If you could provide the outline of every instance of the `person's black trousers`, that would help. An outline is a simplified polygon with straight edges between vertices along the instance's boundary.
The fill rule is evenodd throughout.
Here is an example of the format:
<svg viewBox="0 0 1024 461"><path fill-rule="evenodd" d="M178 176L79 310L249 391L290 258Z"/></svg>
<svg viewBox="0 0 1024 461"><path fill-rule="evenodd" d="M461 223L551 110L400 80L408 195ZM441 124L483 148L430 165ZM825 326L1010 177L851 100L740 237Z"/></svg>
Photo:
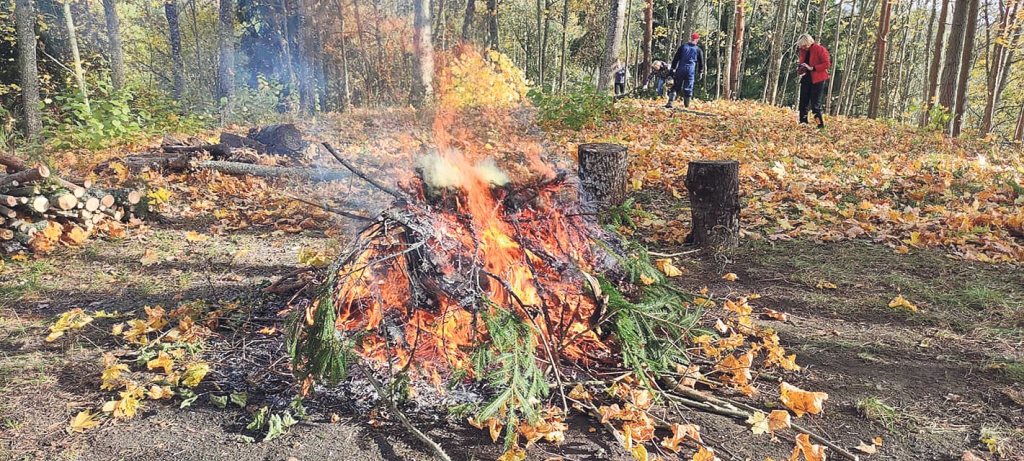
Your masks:
<svg viewBox="0 0 1024 461"><path fill-rule="evenodd" d="M816 83L811 83L811 77L807 75L801 79L799 105L799 119L800 123L808 123L807 112L812 112L819 123L819 126L823 124L822 109L820 100L822 91L827 80Z"/></svg>

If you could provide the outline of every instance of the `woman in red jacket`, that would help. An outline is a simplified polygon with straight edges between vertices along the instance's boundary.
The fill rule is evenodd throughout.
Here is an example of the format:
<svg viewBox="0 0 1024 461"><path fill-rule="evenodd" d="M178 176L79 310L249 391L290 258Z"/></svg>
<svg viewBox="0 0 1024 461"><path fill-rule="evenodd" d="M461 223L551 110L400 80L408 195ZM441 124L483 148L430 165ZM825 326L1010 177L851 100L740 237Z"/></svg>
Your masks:
<svg viewBox="0 0 1024 461"><path fill-rule="evenodd" d="M799 65L797 72L800 76L799 123L808 123L807 115L809 111L813 112L818 128L824 128L820 98L825 82L829 78L828 71L831 64L828 52L824 47L816 43L811 35L803 34L798 38L796 45L799 49Z"/></svg>

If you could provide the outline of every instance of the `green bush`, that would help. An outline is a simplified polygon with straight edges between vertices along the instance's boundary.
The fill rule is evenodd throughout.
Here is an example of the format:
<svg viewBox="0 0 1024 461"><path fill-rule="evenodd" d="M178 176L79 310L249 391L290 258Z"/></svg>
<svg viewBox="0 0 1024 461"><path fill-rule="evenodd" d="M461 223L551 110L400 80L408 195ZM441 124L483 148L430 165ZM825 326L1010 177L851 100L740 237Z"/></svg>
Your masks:
<svg viewBox="0 0 1024 461"><path fill-rule="evenodd" d="M531 101L539 110L539 122L542 126L556 128L579 129L586 127L594 127L617 117L619 112L615 105L614 97L606 92L598 92L592 87L587 87L582 90L565 94L547 93L536 90L532 90L527 94Z"/></svg>

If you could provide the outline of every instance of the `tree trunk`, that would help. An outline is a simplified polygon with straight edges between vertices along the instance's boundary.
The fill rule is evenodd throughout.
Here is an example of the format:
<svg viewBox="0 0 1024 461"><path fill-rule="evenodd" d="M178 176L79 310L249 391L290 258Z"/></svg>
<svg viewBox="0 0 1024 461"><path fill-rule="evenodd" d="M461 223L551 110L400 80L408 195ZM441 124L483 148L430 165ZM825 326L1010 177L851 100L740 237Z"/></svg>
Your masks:
<svg viewBox="0 0 1024 461"><path fill-rule="evenodd" d="M235 87L235 78L234 59L235 55L234 42L234 0L219 0L219 24L218 35L219 51L218 84L218 101L223 104L226 113L231 113L234 107Z"/></svg>
<svg viewBox="0 0 1024 461"><path fill-rule="evenodd" d="M430 27L431 21L430 0L414 0L414 34L413 41L415 66L413 84L412 100L413 104L419 106L429 103L433 96L432 80L434 71L433 52Z"/></svg>
<svg viewBox="0 0 1024 461"><path fill-rule="evenodd" d="M123 52L120 34L120 30L119 17L116 10L116 0L102 0L104 10L107 33L109 44L109 50L111 65L111 81L113 90L117 91L123 88L125 84L124 63Z"/></svg>
<svg viewBox="0 0 1024 461"><path fill-rule="evenodd" d="M788 6L791 0L783 0L776 13L774 28L770 44L769 61L770 68L768 78L766 82L763 100L769 104L776 105L779 81L781 75L782 63L782 52L786 21Z"/></svg>
<svg viewBox="0 0 1024 461"><path fill-rule="evenodd" d="M248 138L262 144L268 153L293 156L300 154L307 144L302 140L303 134L294 124L280 124L261 127L255 127L249 130Z"/></svg>
<svg viewBox="0 0 1024 461"><path fill-rule="evenodd" d="M732 53L729 78L731 93L726 91L726 97L732 99L737 99L740 95L739 80L741 64L740 62L743 55L744 39L744 19L745 0L736 0L735 7L735 23L734 40L732 46Z"/></svg>
<svg viewBox="0 0 1024 461"><path fill-rule="evenodd" d="M561 40L560 51L559 74L559 92L563 92L565 84L565 67L567 56L567 27L569 11L569 0L563 0L563 5L561 23Z"/></svg>
<svg viewBox="0 0 1024 461"><path fill-rule="evenodd" d="M462 41L468 43L472 43L471 36L472 38L472 25L474 20L476 0L467 0L461 36Z"/></svg>
<svg viewBox="0 0 1024 461"><path fill-rule="evenodd" d="M496 51L500 51L499 31L497 18L498 10L498 0L487 0L488 26L488 43L490 48Z"/></svg>
<svg viewBox="0 0 1024 461"><path fill-rule="evenodd" d="M604 211L611 207L622 205L626 199L628 152L626 147L618 144L594 143L578 145L578 172L584 194L585 203L595 206L598 211Z"/></svg>
<svg viewBox="0 0 1024 461"><path fill-rule="evenodd" d="M342 0L338 0L340 39L339 37L341 57L341 69L342 73L341 80L340 111L347 112L351 101L351 95L349 75L349 68L347 38L345 35L345 16ZM468 0L471 2L474 0Z"/></svg>
<svg viewBox="0 0 1024 461"><path fill-rule="evenodd" d="M35 34L36 14L33 0L15 0L15 9L18 49L18 61L24 114L26 138L32 141L38 137L42 129L39 93L39 83L36 56L37 41Z"/></svg>
<svg viewBox="0 0 1024 461"><path fill-rule="evenodd" d="M652 50L653 32L653 6L654 0L645 0L644 19L645 23L643 43L643 65L641 73L644 79L651 73Z"/></svg>
<svg viewBox="0 0 1024 461"><path fill-rule="evenodd" d="M922 113L918 126L923 127L930 123L930 113L933 105L941 62L942 62L942 46L946 29L946 21L948 16L949 4L949 0L935 0L942 3L936 33L932 47L932 59L930 63L922 107Z"/></svg>
<svg viewBox="0 0 1024 461"><path fill-rule="evenodd" d="M1024 104L1022 104L1014 134L1013 141L1020 142L1024 141Z"/></svg>
<svg viewBox="0 0 1024 461"><path fill-rule="evenodd" d="M605 47L601 72L599 76L597 88L598 92L606 92L613 80L613 75L621 46L624 24L626 5L626 0L611 0Z"/></svg>
<svg viewBox="0 0 1024 461"><path fill-rule="evenodd" d="M732 93L732 81L731 77L732 73L732 49L735 39L735 21L736 17L734 8L733 14L729 14L725 26L728 33L727 38L722 45L722 50L719 58L722 62L723 67L721 71L721 97L725 99L731 99ZM722 2L723 16L725 7L728 2Z"/></svg>
<svg viewBox="0 0 1024 461"><path fill-rule="evenodd" d="M959 68L958 64L962 58L964 43L965 28L969 6L971 0L955 0L955 5L949 38L947 43L939 88L939 103L943 109L949 111L953 109L957 79Z"/></svg>
<svg viewBox="0 0 1024 461"><path fill-rule="evenodd" d="M703 248L733 248L739 244L739 216L741 207L739 199L739 163L735 161L693 161L689 163L684 185L689 192L691 205L692 225L691 240L697 246Z"/></svg>
<svg viewBox="0 0 1024 461"><path fill-rule="evenodd" d="M989 75L987 81L987 89L988 89L982 123L979 134L986 135L991 131L996 106L1000 99L1004 82L1013 63L1008 58L1008 48L1003 44L1012 44L1012 29L1020 26L1013 20L1017 15L1017 10L1022 2L1018 0L1004 6L1000 11L1000 26L997 30L998 34L989 59L990 65Z"/></svg>
<svg viewBox="0 0 1024 461"><path fill-rule="evenodd" d="M174 100L181 104L184 94L184 68L183 59L181 54L182 50L180 31L179 15L176 0L167 0L164 5L166 18L168 23L172 62L173 88L173 96ZM184 105L181 105L182 110L184 110Z"/></svg>
<svg viewBox="0 0 1024 461"><path fill-rule="evenodd" d="M81 58L77 41L77 35L70 7L70 0L64 0L63 5L62 3L66 29L71 50L74 66L74 74L76 82L82 96L85 107L87 113L91 114L91 109L83 71Z"/></svg>
<svg viewBox="0 0 1024 461"><path fill-rule="evenodd" d="M891 13L893 4L897 0L883 0L879 20L879 28L876 37L875 64L874 75L869 100L868 117L873 119L877 117L881 99L882 82L885 70L886 60L887 43L891 24Z"/></svg>
<svg viewBox="0 0 1024 461"><path fill-rule="evenodd" d="M964 36L964 43L961 58L953 115L952 125L950 133L953 137L957 137L961 134L963 119L963 115L966 105L968 94L969 77L973 62L974 41L976 33L979 3L979 0L970 0Z"/></svg>
<svg viewBox="0 0 1024 461"><path fill-rule="evenodd" d="M841 44L840 37L842 37L842 20L844 0L839 0L837 11L836 32L835 38L836 48L836 61L839 61L839 52L841 52ZM838 72L838 67L834 66L830 70L831 77L828 82L827 94L825 99L824 112L831 114L833 95L834 82L837 80L836 76ZM856 2L852 2L854 8Z"/></svg>

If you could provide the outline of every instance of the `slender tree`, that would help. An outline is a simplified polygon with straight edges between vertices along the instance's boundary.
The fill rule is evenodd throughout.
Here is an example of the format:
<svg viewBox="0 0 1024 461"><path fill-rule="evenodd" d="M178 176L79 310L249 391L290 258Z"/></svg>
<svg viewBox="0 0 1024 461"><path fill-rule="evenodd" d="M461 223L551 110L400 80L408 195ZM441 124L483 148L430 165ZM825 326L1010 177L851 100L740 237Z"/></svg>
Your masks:
<svg viewBox="0 0 1024 461"><path fill-rule="evenodd" d="M224 103L225 111L229 113L233 111L235 92L235 72L234 59L235 55L234 38L234 0L219 0L218 42L219 46L218 87L218 99Z"/></svg>
<svg viewBox="0 0 1024 461"><path fill-rule="evenodd" d="M601 72L599 76L597 89L600 92L606 91L613 80L613 75L618 58L621 45L624 25L626 5L626 0L612 0L610 7L609 17L605 48L602 65Z"/></svg>
<svg viewBox="0 0 1024 461"><path fill-rule="evenodd" d="M15 0L16 27L18 51L18 60L24 115L25 130L27 139L36 139L42 130L39 90L39 83L36 56L37 43L35 33L36 18L33 0Z"/></svg>
<svg viewBox="0 0 1024 461"><path fill-rule="evenodd" d="M461 34L462 41L468 43L472 42L472 27L475 15L476 0L467 0Z"/></svg>
<svg viewBox="0 0 1024 461"><path fill-rule="evenodd" d="M896 0L883 0L882 5L879 22L878 31L876 35L875 65L874 74L869 99L868 118L877 118L881 99L882 80L885 72L887 45L891 23L891 15L892 7Z"/></svg>
<svg viewBox="0 0 1024 461"><path fill-rule="evenodd" d="M971 0L955 0L953 15L949 38L947 44L938 91L939 97L938 101L944 110L953 110L956 85L960 62L964 45L964 38L968 12Z"/></svg>
<svg viewBox="0 0 1024 461"><path fill-rule="evenodd" d="M1000 18L996 37L988 60L989 66L987 81L987 95L982 122L979 132L984 135L991 132L995 108L1001 97L1004 82L1012 66L1012 62L1009 58L1011 47L1005 46L1013 41L1012 33L1021 26L1017 17L1017 11L1023 2L1019 0L1012 0L1000 8Z"/></svg>
<svg viewBox="0 0 1024 461"><path fill-rule="evenodd" d="M413 39L415 66L413 85L413 104L421 105L429 102L433 95L432 80L434 71L433 52L430 27L431 19L430 0L414 0L414 34Z"/></svg>
<svg viewBox="0 0 1024 461"><path fill-rule="evenodd" d="M1019 113L1016 127L1013 138L1014 141L1020 142L1024 141L1024 105L1023 103L1021 109Z"/></svg>
<svg viewBox="0 0 1024 461"><path fill-rule="evenodd" d="M559 92L563 92L565 85L565 66L568 52L567 45L567 32L569 12L569 0L563 0L563 4L561 22L561 40L559 66Z"/></svg>
<svg viewBox="0 0 1024 461"><path fill-rule="evenodd" d="M645 78L650 74L651 70L652 51L653 31L653 10L654 0L645 0L644 19L643 57L642 77Z"/></svg>
<svg viewBox="0 0 1024 461"><path fill-rule="evenodd" d="M923 101L921 117L919 122L919 126L924 127L929 123L929 115L934 102L935 94L942 57L942 45L944 42L944 38L949 7L949 0L935 0L941 3L941 10L939 17L936 33L932 48L932 58L930 63Z"/></svg>
<svg viewBox="0 0 1024 461"><path fill-rule="evenodd" d="M487 22L488 26L488 43L491 49L496 51L500 51L499 29L497 16L498 12L498 0L487 0L487 10L488 18Z"/></svg>
<svg viewBox="0 0 1024 461"><path fill-rule="evenodd" d="M91 113L89 98L84 76L84 71L82 65L77 38L76 30L70 6L70 0L65 0L62 4L66 30L72 54L75 80L82 96L85 108L87 113Z"/></svg>
<svg viewBox="0 0 1024 461"><path fill-rule="evenodd" d="M111 70L111 82L113 90L117 91L123 88L125 84L125 76L123 50L121 41L119 17L116 8L116 0L103 0L102 3L104 11L108 41Z"/></svg>
<svg viewBox="0 0 1024 461"><path fill-rule="evenodd" d="M791 0L782 0L778 6L776 11L774 28L771 37L769 48L769 70L763 97L764 102L774 105L777 100L778 88L782 65L783 45L788 6Z"/></svg>
<svg viewBox="0 0 1024 461"><path fill-rule="evenodd" d="M182 51L179 16L176 0L166 0L164 4L166 19L168 23L172 62L173 88L173 96L176 101L181 102L184 95L184 66L181 53Z"/></svg>
<svg viewBox="0 0 1024 461"><path fill-rule="evenodd" d="M729 77L728 78L730 83L729 87L731 91L726 92L725 97L733 99L740 97L740 90L739 86L740 82L741 62L744 46L744 33L745 27L744 20L745 0L736 0L735 5L735 23L734 40L732 44L732 53Z"/></svg>
<svg viewBox="0 0 1024 461"><path fill-rule="evenodd" d="M954 137L958 137L961 133L962 129L963 115L966 105L969 77L973 62L974 43L977 27L979 0L970 0L968 10L967 19L964 36L964 44L961 57L960 67L957 85L952 124L950 133Z"/></svg>

